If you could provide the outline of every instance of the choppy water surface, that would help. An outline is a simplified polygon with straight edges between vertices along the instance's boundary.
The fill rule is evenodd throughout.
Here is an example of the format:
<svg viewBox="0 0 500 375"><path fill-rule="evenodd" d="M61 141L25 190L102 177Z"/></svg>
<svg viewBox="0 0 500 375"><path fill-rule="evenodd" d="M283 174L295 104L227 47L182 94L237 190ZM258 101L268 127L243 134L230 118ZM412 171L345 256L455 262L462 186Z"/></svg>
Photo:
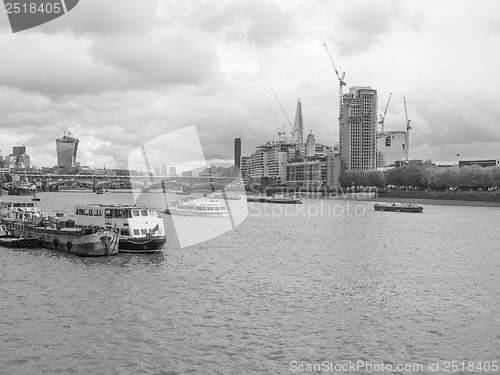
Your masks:
<svg viewBox="0 0 500 375"><path fill-rule="evenodd" d="M28 250L0 249L0 331L1 337L0 374L251 374L285 374L311 371L312 365L345 364L362 360L370 364L422 364L422 371L344 371L336 373L436 373L428 369L428 362L440 361L440 373L444 373L445 361L500 361L500 283L499 208L426 206L423 214L373 212L372 203L306 200L303 206L283 211L264 204L251 204L248 219L234 230L204 243L184 248L178 245L170 218L164 219L170 235L164 252L152 255L120 255L109 258L79 258L42 249ZM97 196L83 193L42 193L41 207L45 210L70 210L74 204L90 201L127 202L125 194Z"/></svg>

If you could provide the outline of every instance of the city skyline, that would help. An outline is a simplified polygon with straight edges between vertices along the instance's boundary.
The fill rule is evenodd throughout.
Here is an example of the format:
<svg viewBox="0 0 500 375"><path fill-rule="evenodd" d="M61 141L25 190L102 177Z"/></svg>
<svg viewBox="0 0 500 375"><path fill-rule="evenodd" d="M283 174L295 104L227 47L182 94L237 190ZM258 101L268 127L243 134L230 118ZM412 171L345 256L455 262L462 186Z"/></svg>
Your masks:
<svg viewBox="0 0 500 375"><path fill-rule="evenodd" d="M14 145L26 144L35 165L54 165L53 140L68 128L81 140L78 159L92 167L124 168L129 154L141 144L171 131L195 124L207 160L232 161L234 138L242 138L242 155L249 155L255 146L277 138L275 121L269 113L267 99L271 102L278 121L289 133L290 127L269 87L274 89L288 117L293 120L297 98L301 98L305 136L312 130L317 140L333 145L338 141L338 82L322 43L327 44L340 73L345 72L346 89L355 86L370 86L378 91L380 113L389 94L394 93L385 120L385 131L404 130L406 125L402 98L406 96L411 123L411 159L431 159L435 162L457 161L456 155L469 159L488 159L500 156L500 138L497 84L500 78L496 68L499 57L496 49L500 36L496 21L500 5L486 1L476 3L449 1L404 3L392 1L368 2L306 1L294 4L284 0L247 2L241 1L188 1L176 5L154 2L148 7L138 7L139 3L110 1L104 5L94 0L86 0L66 16L44 25L12 35L5 12L0 12L0 44L7 53L0 56L0 100L3 116L0 122L0 149L8 150Z"/></svg>

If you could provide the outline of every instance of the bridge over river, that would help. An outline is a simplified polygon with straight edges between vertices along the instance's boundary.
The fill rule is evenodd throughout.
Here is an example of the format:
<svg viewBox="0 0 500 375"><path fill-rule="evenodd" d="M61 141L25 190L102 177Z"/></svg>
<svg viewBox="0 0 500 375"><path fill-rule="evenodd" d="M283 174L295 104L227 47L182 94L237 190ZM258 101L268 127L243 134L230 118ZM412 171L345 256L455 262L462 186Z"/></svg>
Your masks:
<svg viewBox="0 0 500 375"><path fill-rule="evenodd" d="M111 189L122 189L138 188L144 191L152 189L177 190L188 190L192 191L201 190L218 190L229 187L242 187L235 177L220 177L216 176L208 177L181 177L159 176L114 176L85 174L77 175L60 175L48 174L24 173L19 175L20 178L25 179L36 185L39 190L44 191L56 191L66 189L89 189L96 190L100 188ZM10 184L4 183L2 187L4 190L8 190Z"/></svg>

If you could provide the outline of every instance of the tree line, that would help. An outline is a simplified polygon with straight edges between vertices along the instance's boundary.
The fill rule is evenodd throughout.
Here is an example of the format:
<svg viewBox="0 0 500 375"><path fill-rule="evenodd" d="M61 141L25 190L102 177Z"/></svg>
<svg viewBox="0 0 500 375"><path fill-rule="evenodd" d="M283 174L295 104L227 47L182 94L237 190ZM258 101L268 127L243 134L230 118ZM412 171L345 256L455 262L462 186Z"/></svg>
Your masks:
<svg viewBox="0 0 500 375"><path fill-rule="evenodd" d="M372 186L382 188L389 186L394 186L400 188L427 189L487 189L491 188L498 189L500 186L500 166L482 168L478 165L473 165L461 167L456 166L447 168L438 167L433 165L412 164L408 164L401 167L388 170L384 172L380 171L341 171L339 182L343 188L352 187Z"/></svg>

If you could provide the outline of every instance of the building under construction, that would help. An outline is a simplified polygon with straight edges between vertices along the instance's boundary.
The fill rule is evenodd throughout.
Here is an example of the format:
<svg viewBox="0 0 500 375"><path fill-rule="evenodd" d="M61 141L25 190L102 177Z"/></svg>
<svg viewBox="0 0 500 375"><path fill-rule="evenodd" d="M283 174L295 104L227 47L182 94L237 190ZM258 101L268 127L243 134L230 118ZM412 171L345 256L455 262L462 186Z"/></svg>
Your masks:
<svg viewBox="0 0 500 375"><path fill-rule="evenodd" d="M377 128L378 124L377 119L377 110L378 104L377 91L369 87L351 87L348 93L343 95L342 119L340 126L340 148L343 168L350 170L372 170L376 169L376 144Z"/></svg>

